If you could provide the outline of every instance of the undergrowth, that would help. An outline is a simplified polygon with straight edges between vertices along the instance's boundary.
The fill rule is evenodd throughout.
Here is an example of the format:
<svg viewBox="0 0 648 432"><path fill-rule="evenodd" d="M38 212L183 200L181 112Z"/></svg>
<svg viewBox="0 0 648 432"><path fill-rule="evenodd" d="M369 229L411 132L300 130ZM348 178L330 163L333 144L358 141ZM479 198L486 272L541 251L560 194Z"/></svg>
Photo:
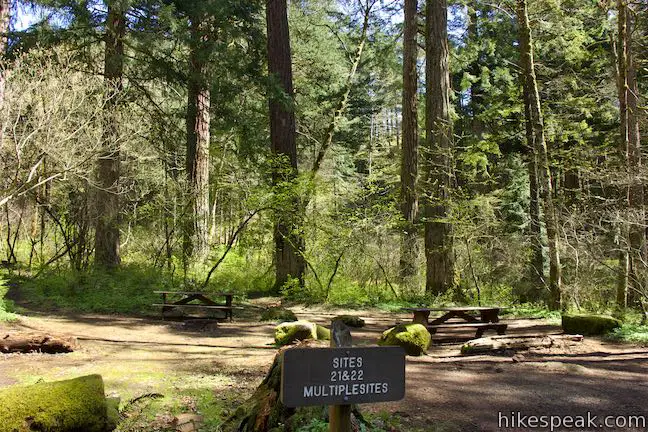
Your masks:
<svg viewBox="0 0 648 432"><path fill-rule="evenodd" d="M17 320L19 316L15 313L15 308L12 301L4 298L8 291L8 284L7 280L0 276L0 322L9 322Z"/></svg>
<svg viewBox="0 0 648 432"><path fill-rule="evenodd" d="M648 345L648 325L628 324L623 324L620 328L616 329L606 337L609 340L636 343L644 345Z"/></svg>

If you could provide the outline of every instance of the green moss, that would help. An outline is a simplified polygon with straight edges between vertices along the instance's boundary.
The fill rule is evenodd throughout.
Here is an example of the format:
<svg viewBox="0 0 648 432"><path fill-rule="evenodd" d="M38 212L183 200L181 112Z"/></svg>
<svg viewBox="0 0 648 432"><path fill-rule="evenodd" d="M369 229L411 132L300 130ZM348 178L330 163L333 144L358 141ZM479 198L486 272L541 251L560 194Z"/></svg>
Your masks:
<svg viewBox="0 0 648 432"><path fill-rule="evenodd" d="M431 337L425 326L418 324L400 324L383 332L382 336L378 343L379 345L396 346L400 346L404 348L407 355L414 356L419 356L425 353L431 342Z"/></svg>
<svg viewBox="0 0 648 432"><path fill-rule="evenodd" d="M297 321L298 320L295 314L291 310L279 307L270 307L263 311L260 318L261 321L291 322Z"/></svg>
<svg viewBox="0 0 648 432"><path fill-rule="evenodd" d="M602 335L610 332L617 328L621 328L621 322L613 317L598 315L578 315L562 314L562 327L565 333L573 334L592 335Z"/></svg>
<svg viewBox="0 0 648 432"><path fill-rule="evenodd" d="M341 320L344 324L350 327L357 328L361 328L365 326L365 321L361 318L356 316L348 315L341 315L333 318L333 321L337 320Z"/></svg>
<svg viewBox="0 0 648 432"><path fill-rule="evenodd" d="M110 423L107 419L107 408L102 377L98 375L90 375L69 380L47 383L41 383L29 386L15 386L0 390L0 422L3 431L12 432L34 431L53 432L71 432L75 431L94 432L103 432L109 430Z"/></svg>
<svg viewBox="0 0 648 432"><path fill-rule="evenodd" d="M275 343L280 346L286 345L298 340L315 339L318 337L316 325L307 321L297 321L293 322L285 322L278 325L275 329Z"/></svg>
<svg viewBox="0 0 648 432"><path fill-rule="evenodd" d="M327 328L318 324L316 325L317 339L320 340L330 340L331 338L331 331Z"/></svg>

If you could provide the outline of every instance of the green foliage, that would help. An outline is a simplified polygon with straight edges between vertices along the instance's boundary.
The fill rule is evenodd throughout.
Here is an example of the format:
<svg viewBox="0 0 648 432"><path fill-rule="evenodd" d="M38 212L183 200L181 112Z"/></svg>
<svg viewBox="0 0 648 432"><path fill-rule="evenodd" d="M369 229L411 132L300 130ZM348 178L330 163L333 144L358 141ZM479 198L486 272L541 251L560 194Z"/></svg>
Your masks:
<svg viewBox="0 0 648 432"><path fill-rule="evenodd" d="M644 345L648 345L648 326L644 325L629 324L625 324L620 327L613 330L605 337L611 340L634 343L638 343Z"/></svg>
<svg viewBox="0 0 648 432"><path fill-rule="evenodd" d="M328 422L321 419L312 419L309 424L299 427L295 432L328 432L329 428Z"/></svg>
<svg viewBox="0 0 648 432"><path fill-rule="evenodd" d="M143 267L135 265L126 265L112 271L93 270L85 272L67 271L48 271L33 279L24 279L20 281L20 289L25 298L29 299L29 305L38 308L52 309L53 308L81 312L130 313L155 313L151 304L160 302L159 295L152 293L156 290L170 290L174 285L174 280L157 269Z"/></svg>
<svg viewBox="0 0 648 432"><path fill-rule="evenodd" d="M18 315L14 313L15 311L15 307L12 301L4 298L8 291L8 281L0 274L0 322L14 321L18 319Z"/></svg>
<svg viewBox="0 0 648 432"><path fill-rule="evenodd" d="M552 321L559 322L561 318L561 313L558 311L550 311L545 305L539 304L523 304L519 305L508 306L503 312L502 316L514 318L537 318L548 319Z"/></svg>

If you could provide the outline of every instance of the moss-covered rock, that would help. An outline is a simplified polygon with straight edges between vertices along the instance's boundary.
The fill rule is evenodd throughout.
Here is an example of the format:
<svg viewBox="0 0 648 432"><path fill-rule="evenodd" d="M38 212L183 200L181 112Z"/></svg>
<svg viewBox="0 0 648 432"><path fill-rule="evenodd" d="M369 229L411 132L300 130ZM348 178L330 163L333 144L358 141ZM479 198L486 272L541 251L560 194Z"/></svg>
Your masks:
<svg viewBox="0 0 648 432"><path fill-rule="evenodd" d="M357 328L361 328L365 326L365 321L361 318L356 316L348 315L341 315L333 318L333 321L338 320L342 321L344 324L350 327Z"/></svg>
<svg viewBox="0 0 648 432"><path fill-rule="evenodd" d="M293 322L298 320L295 314L290 310L285 308L279 307L269 307L262 312L260 319L262 321L288 322Z"/></svg>
<svg viewBox="0 0 648 432"><path fill-rule="evenodd" d="M115 423L108 420L107 407L104 391L103 381L100 375L90 375L69 380L47 383L40 383L28 386L15 386L0 390L0 430L11 432L43 431L52 432L106 432L114 429Z"/></svg>
<svg viewBox="0 0 648 432"><path fill-rule="evenodd" d="M583 314L579 315L573 314L562 314L562 327L565 333L571 334L592 335L602 335L608 333L617 328L621 327L621 322L617 319L610 316L598 315L587 315Z"/></svg>
<svg viewBox="0 0 648 432"><path fill-rule="evenodd" d="M419 356L425 353L431 342L431 337L425 326L418 324L400 324L383 332L382 336L378 343L379 345L396 346L400 346L404 348L407 355L414 356Z"/></svg>
<svg viewBox="0 0 648 432"><path fill-rule="evenodd" d="M299 340L306 340L311 339L315 340L318 338L317 325L307 321L297 321L293 322L285 322L278 325L275 329L275 343L280 346L286 345Z"/></svg>
<svg viewBox="0 0 648 432"><path fill-rule="evenodd" d="M317 339L320 340L330 340L331 338L331 331L327 328L318 324L316 326L317 335Z"/></svg>

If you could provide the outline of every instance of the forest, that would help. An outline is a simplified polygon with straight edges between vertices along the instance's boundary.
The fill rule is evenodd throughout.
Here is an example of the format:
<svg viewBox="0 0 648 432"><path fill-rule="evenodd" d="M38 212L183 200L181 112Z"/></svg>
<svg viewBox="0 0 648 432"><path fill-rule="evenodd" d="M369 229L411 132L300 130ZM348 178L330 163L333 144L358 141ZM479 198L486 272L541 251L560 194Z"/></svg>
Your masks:
<svg viewBox="0 0 648 432"><path fill-rule="evenodd" d="M340 305L416 304L531 305L551 310L644 311L648 304L648 259L641 138L646 132L648 5L644 0L427 0L297 0L203 0L1 0L0 153L1 252L5 289L18 282L35 304L92 311L146 312L154 288L227 290L242 298L269 293L291 301Z"/></svg>

